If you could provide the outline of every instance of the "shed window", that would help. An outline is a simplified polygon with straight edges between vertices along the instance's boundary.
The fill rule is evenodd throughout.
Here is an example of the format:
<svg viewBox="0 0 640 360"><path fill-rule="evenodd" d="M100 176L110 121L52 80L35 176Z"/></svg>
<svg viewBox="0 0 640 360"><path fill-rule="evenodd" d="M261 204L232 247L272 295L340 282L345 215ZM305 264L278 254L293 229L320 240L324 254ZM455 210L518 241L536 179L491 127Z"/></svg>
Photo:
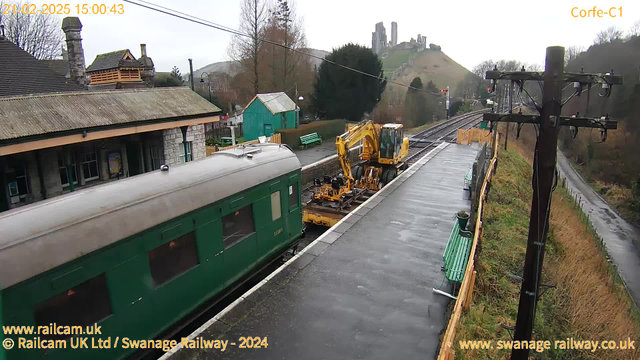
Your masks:
<svg viewBox="0 0 640 360"><path fill-rule="evenodd" d="M181 274L194 267L198 264L196 243L195 240L195 232L192 231L176 239L159 246L148 252L149 266L155 288L167 282L173 278Z"/></svg>
<svg viewBox="0 0 640 360"><path fill-rule="evenodd" d="M107 285L105 273L103 273L87 281L69 289L41 303L34 308L34 317L37 326L47 326L52 323L62 326L80 326L85 327L93 324L103 319L112 314L112 310ZM61 337L68 337L68 334Z"/></svg>
<svg viewBox="0 0 640 360"><path fill-rule="evenodd" d="M226 249L230 247L255 231L254 228L252 209L251 204L243 208L238 210L223 217L222 221L223 227L223 238L224 248Z"/></svg>
<svg viewBox="0 0 640 360"><path fill-rule="evenodd" d="M86 181L94 180L99 178L98 164L96 152L88 152L84 154L84 158L82 164L83 174Z"/></svg>
<svg viewBox="0 0 640 360"><path fill-rule="evenodd" d="M290 208L292 208L298 206L298 183L296 182L289 186L289 202Z"/></svg>
<svg viewBox="0 0 640 360"><path fill-rule="evenodd" d="M280 191L278 191L271 194L271 204L272 222L281 218L281 204L280 197L281 199Z"/></svg>

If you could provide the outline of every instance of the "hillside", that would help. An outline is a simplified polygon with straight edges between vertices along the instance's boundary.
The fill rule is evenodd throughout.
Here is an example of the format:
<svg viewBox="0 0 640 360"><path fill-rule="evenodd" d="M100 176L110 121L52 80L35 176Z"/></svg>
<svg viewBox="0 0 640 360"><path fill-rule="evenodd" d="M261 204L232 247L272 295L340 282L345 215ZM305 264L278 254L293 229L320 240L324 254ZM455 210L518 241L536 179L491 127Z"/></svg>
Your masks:
<svg viewBox="0 0 640 360"><path fill-rule="evenodd" d="M199 79L202 73L208 73L219 72L229 74L231 77L237 74L239 70L239 66L233 61L223 61L209 64L205 66L194 71L194 78ZM315 56L324 58L329 52L322 50L314 49L308 48L310 49L301 49L301 51L307 52ZM322 60L315 58L311 57L310 59L312 66L314 65L320 66ZM188 81L188 74L184 74L183 77L185 81Z"/></svg>
<svg viewBox="0 0 640 360"><path fill-rule="evenodd" d="M217 72L226 73L230 75L230 76L234 76L239 70L239 66L232 61L224 61L222 62L217 62L209 64L205 66L194 71L194 79L199 79L202 73L210 73ZM188 73L182 75L185 81L189 81Z"/></svg>
<svg viewBox="0 0 640 360"><path fill-rule="evenodd" d="M581 173L603 197L629 220L640 222L640 159L637 155L640 138L640 73L637 60L640 56L640 37L634 37L626 41L619 41L592 46L567 65L567 71L579 71L583 67L585 72L605 72L613 70L615 74L623 76L623 86L613 86L611 98L599 97L597 93L601 91L600 87L593 87L588 116L600 116L608 114L615 120L619 120L618 129L609 131L605 142L601 142L600 132L595 130L581 129L575 139L571 137L568 131L561 132L561 148L565 154L574 164ZM587 98L586 93L578 99L573 99L563 107L563 115L571 115L577 112L584 114ZM563 94L564 99L570 96L574 89L571 85Z"/></svg>
<svg viewBox="0 0 640 360"><path fill-rule="evenodd" d="M383 60L383 65L384 75L399 83L408 84L416 77L420 77L424 85L432 80L438 88L445 88L449 85L451 93L453 93L458 83L470 72L441 51L428 49L418 52L417 49L406 49L401 44L388 51ZM403 88L391 84L387 87L393 91ZM402 67L406 63L403 69L398 71L394 74L395 70Z"/></svg>
<svg viewBox="0 0 640 360"><path fill-rule="evenodd" d="M330 52L322 50L314 49L310 48L308 49L302 49L302 51L310 53L312 55L324 58L325 57L330 54ZM319 67L322 62L322 60L312 57L310 59L312 66L316 66Z"/></svg>

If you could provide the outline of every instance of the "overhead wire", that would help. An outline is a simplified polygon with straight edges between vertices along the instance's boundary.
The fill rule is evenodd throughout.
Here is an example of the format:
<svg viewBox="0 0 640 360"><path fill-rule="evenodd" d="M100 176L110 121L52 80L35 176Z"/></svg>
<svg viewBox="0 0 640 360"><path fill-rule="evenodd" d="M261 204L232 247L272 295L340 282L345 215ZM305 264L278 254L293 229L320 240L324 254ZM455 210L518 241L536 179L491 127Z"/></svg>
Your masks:
<svg viewBox="0 0 640 360"><path fill-rule="evenodd" d="M252 35L246 34L238 30L203 19L166 7L161 6L154 3L142 0L137 0L138 2L130 0L121 0L124 2L181 19L212 28L230 33L235 35L252 39L254 38ZM418 91L434 94L434 93L425 89L418 88L391 80L381 76L372 74L359 70L313 54L298 50L282 44L266 39L257 37L258 41L277 46L293 52L320 60L356 73L376 79L384 81L389 84L393 84Z"/></svg>

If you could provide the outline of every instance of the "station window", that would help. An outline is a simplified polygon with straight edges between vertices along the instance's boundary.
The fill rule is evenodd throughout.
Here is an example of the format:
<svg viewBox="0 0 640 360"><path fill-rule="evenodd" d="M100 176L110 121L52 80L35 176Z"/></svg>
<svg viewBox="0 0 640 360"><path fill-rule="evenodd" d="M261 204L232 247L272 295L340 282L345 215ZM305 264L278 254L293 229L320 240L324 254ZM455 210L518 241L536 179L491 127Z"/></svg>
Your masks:
<svg viewBox="0 0 640 360"><path fill-rule="evenodd" d="M278 191L271 194L271 204L272 222L281 218L281 210L280 191Z"/></svg>
<svg viewBox="0 0 640 360"><path fill-rule="evenodd" d="M99 174L97 156L96 152L88 152L83 154L84 158L82 164L83 174L86 181L94 180L99 178Z"/></svg>
<svg viewBox="0 0 640 360"><path fill-rule="evenodd" d="M47 326L52 323L63 326L80 326L85 327L93 324L103 319L112 314L112 310L107 285L105 273L103 273L87 281L67 290L62 293L51 298L36 306L34 310L34 317L37 326ZM69 336L64 334L63 338Z"/></svg>
<svg viewBox="0 0 640 360"><path fill-rule="evenodd" d="M27 164L26 162L16 158L10 158L6 172L6 177L9 194L12 203L26 200L27 195L31 193L29 185L27 169Z"/></svg>
<svg viewBox="0 0 640 360"><path fill-rule="evenodd" d="M164 151L162 146L158 146L152 145L150 148L151 166L153 170L157 170L165 163L164 158Z"/></svg>
<svg viewBox="0 0 640 360"><path fill-rule="evenodd" d="M224 248L226 249L230 247L255 231L254 227L252 209L251 204L243 208L224 216L222 220L223 230L223 238Z"/></svg>
<svg viewBox="0 0 640 360"><path fill-rule="evenodd" d="M65 187L69 186L68 174L66 166L66 162L64 160L64 154L59 154L58 159L59 172L62 186ZM71 154L71 162L73 182L74 184L78 184L77 177L76 160L74 154Z"/></svg>
<svg viewBox="0 0 640 360"><path fill-rule="evenodd" d="M195 232L192 231L176 239L159 246L149 251L148 255L150 270L155 288L167 282L173 278L181 274L194 267L198 264L196 243L195 238Z"/></svg>
<svg viewBox="0 0 640 360"><path fill-rule="evenodd" d="M193 161L192 146L192 141L188 141L180 144L180 147L182 147L181 154L182 159L183 157L183 162ZM185 156L185 147L186 149L186 159Z"/></svg>
<svg viewBox="0 0 640 360"><path fill-rule="evenodd" d="M289 186L289 202L290 208L292 208L298 206L298 183L296 182Z"/></svg>

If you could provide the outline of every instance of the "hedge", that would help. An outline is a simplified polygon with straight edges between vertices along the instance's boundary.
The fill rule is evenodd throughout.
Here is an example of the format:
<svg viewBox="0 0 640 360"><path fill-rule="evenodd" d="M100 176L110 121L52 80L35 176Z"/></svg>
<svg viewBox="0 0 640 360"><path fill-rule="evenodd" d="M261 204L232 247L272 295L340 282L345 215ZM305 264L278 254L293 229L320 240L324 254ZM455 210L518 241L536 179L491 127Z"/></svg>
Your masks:
<svg viewBox="0 0 640 360"><path fill-rule="evenodd" d="M338 119L334 120L315 121L309 124L304 124L295 129L281 129L276 131L282 135L282 143L290 145L294 149L300 145L300 138L301 136L313 133L318 133L324 141L328 141L335 142L335 137L345 132L345 126L346 120Z"/></svg>

